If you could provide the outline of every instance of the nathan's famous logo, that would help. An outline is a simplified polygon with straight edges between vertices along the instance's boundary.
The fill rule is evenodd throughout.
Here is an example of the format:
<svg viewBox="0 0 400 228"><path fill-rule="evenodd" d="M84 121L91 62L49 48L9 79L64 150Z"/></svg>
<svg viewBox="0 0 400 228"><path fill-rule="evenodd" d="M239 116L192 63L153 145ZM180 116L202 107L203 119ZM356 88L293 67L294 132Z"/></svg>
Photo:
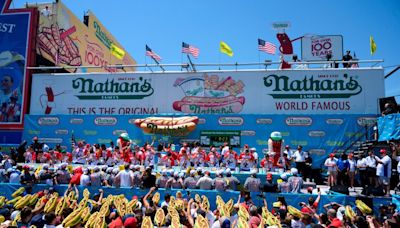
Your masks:
<svg viewBox="0 0 400 228"><path fill-rule="evenodd" d="M309 117L287 117L285 121L287 125L292 126L308 126L312 125L312 119Z"/></svg>
<svg viewBox="0 0 400 228"><path fill-rule="evenodd" d="M293 77L283 76L279 76L274 74L264 77L264 86L273 88L274 93L268 94L277 99L316 99L339 98L348 98L362 92L362 88L356 79L348 74L344 74L342 79L338 79L337 77L326 77L322 75L316 79L312 76L305 76L301 79L294 79Z"/></svg>
<svg viewBox="0 0 400 228"><path fill-rule="evenodd" d="M113 79L102 82L96 82L92 79L88 78L77 78L72 81L72 87L76 90L79 95L75 95L78 99L83 100L108 100L131 99L142 99L145 97L150 96L155 92L148 80L141 77L138 78L123 78L116 80Z"/></svg>
<svg viewBox="0 0 400 228"><path fill-rule="evenodd" d="M107 35L106 33L102 31L101 26L95 21L93 21L93 25L96 31L95 34L98 39L109 49L110 49L111 45L113 42Z"/></svg>
<svg viewBox="0 0 400 228"><path fill-rule="evenodd" d="M173 109L184 113L207 114L221 114L240 113L245 102L245 97L238 95L243 93L244 83L240 80L236 81L230 77L223 78L217 75L206 75L186 78L178 78L173 85L181 88L185 96L179 101L175 101L173 104Z"/></svg>

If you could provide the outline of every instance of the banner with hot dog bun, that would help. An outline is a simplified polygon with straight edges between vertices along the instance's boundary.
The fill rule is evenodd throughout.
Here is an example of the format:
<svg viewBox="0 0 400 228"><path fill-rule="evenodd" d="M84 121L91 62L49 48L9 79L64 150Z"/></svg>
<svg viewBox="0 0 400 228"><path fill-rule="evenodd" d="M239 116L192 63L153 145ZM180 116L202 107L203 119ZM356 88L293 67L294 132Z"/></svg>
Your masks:
<svg viewBox="0 0 400 228"><path fill-rule="evenodd" d="M123 48L92 13L87 16L89 25L85 26L66 6L59 1L57 3L43 4L37 5L40 13L39 27L37 35L37 53L46 59L52 62L57 66L89 66L86 68L66 68L71 72L115 72L122 71L121 69L106 67L108 65L116 65L120 64L127 65L133 65L137 63ZM121 58L113 55L112 46L116 46L126 54ZM135 69L131 67L125 67L125 71L134 71Z"/></svg>
<svg viewBox="0 0 400 228"><path fill-rule="evenodd" d="M126 73L104 74L77 74L53 75L39 74L33 76L31 103L31 114L52 114L85 115L89 114L102 115L157 115L167 113L178 113L198 115L209 114L213 115L236 114L378 114L378 98L384 97L384 80L383 69L335 69L311 70L287 70L222 72L176 73Z"/></svg>

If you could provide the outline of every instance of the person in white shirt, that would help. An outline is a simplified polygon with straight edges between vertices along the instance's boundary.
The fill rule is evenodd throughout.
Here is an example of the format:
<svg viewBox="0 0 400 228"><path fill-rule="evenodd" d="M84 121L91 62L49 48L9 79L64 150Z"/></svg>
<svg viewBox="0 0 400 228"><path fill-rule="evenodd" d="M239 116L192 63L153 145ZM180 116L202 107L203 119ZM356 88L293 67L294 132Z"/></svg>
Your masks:
<svg viewBox="0 0 400 228"><path fill-rule="evenodd" d="M129 169L129 165L127 163L125 166L125 169L120 171L116 176L115 179L119 179L120 181L120 187L132 187L134 177L133 176Z"/></svg>
<svg viewBox="0 0 400 228"><path fill-rule="evenodd" d="M390 196L390 181L391 175L392 163L391 158L387 155L387 151L384 149L380 149L381 159L375 156L375 159L378 165L377 164L376 174L379 179L379 184L385 187L386 196Z"/></svg>
<svg viewBox="0 0 400 228"><path fill-rule="evenodd" d="M48 6L45 6L45 8L41 10L41 14L46 17L49 17L51 15L51 11L50 11Z"/></svg>
<svg viewBox="0 0 400 228"><path fill-rule="evenodd" d="M364 154L360 154L360 156L358 160L357 161L357 167L360 180L362 188L363 186L364 188L367 184L368 177L367 176L367 168L366 159Z"/></svg>
<svg viewBox="0 0 400 228"><path fill-rule="evenodd" d="M353 153L349 153L348 157L349 167L349 171L348 175L349 175L350 188L354 188L354 184L356 168L356 161L354 159L354 155Z"/></svg>
<svg viewBox="0 0 400 228"><path fill-rule="evenodd" d="M89 172L88 168L84 168L83 171L83 173L80 178L80 185L83 186L90 186L90 181L91 183L90 179Z"/></svg>
<svg viewBox="0 0 400 228"><path fill-rule="evenodd" d="M304 176L305 160L307 156L307 152L306 152L302 150L303 148L300 144L297 149L297 151L295 151L292 157L293 157L296 164L296 167L301 175Z"/></svg>
<svg viewBox="0 0 400 228"><path fill-rule="evenodd" d="M369 179L369 186L375 186L377 182L376 179L376 163L375 156L372 150L368 152L368 157L366 157L367 173L367 175Z"/></svg>
<svg viewBox="0 0 400 228"><path fill-rule="evenodd" d="M337 177L336 179L337 173L337 160L334 153L330 153L332 154L329 154L329 158L327 158L324 164L327 167L328 171L328 186L332 186L336 185L336 183Z"/></svg>

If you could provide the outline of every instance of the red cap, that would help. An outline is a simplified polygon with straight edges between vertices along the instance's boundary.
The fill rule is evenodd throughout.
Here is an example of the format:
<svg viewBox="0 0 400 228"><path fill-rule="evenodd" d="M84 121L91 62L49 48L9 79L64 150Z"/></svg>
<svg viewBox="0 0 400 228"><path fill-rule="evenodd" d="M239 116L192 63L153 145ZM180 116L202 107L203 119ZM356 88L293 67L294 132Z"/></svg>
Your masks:
<svg viewBox="0 0 400 228"><path fill-rule="evenodd" d="M272 180L273 176L272 173L267 173L266 178L268 180Z"/></svg>
<svg viewBox="0 0 400 228"><path fill-rule="evenodd" d="M334 218L329 226L330 227L334 227L338 228L342 226L342 223L340 219L336 218Z"/></svg>
<svg viewBox="0 0 400 228"><path fill-rule="evenodd" d="M330 153L329 156L330 157L334 157L336 155L334 153Z"/></svg>
<svg viewBox="0 0 400 228"><path fill-rule="evenodd" d="M137 219L134 217L130 217L126 219L124 223L124 227L129 228L135 228L137 224Z"/></svg>
<svg viewBox="0 0 400 228"><path fill-rule="evenodd" d="M382 149L381 148L380 153L386 153L388 152L384 149Z"/></svg>
<svg viewBox="0 0 400 228"><path fill-rule="evenodd" d="M138 199L138 198L136 195L132 197L133 201L134 199Z"/></svg>

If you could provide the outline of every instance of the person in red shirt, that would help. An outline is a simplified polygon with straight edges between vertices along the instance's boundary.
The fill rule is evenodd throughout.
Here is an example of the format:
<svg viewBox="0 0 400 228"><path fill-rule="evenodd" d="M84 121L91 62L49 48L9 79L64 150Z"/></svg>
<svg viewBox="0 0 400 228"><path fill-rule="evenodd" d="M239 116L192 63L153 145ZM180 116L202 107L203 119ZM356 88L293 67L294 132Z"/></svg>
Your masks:
<svg viewBox="0 0 400 228"><path fill-rule="evenodd" d="M212 147L209 153L206 158L206 162L207 161L209 166L212 167L218 167L219 165L219 161L220 157L218 153L216 152L216 148L214 147Z"/></svg>
<svg viewBox="0 0 400 228"><path fill-rule="evenodd" d="M249 171L253 166L254 164L254 160L255 160L253 155L252 155L247 146L247 149L241 153L239 157L239 161L241 165L241 170L245 171Z"/></svg>
<svg viewBox="0 0 400 228"><path fill-rule="evenodd" d="M187 153L187 150L183 149L180 150L179 159L178 157L179 161L179 165L183 168L186 168L190 166L191 165L190 163L190 159Z"/></svg>
<svg viewBox="0 0 400 228"><path fill-rule="evenodd" d="M83 173L82 167L78 167L74 169L74 173L72 177L71 176L70 184L80 185L80 178Z"/></svg>
<svg viewBox="0 0 400 228"><path fill-rule="evenodd" d="M318 195L317 199L314 200L314 197L310 196L308 200L308 204L307 204L303 202L300 203L302 207L301 212L305 213L312 214L316 213L317 207L318 209L319 202L321 198L321 193L322 192L318 191Z"/></svg>
<svg viewBox="0 0 400 228"><path fill-rule="evenodd" d="M273 165L273 158L271 157L267 154L265 154L265 157L261 160L260 165L263 168L267 169L267 171L270 171L272 169Z"/></svg>

